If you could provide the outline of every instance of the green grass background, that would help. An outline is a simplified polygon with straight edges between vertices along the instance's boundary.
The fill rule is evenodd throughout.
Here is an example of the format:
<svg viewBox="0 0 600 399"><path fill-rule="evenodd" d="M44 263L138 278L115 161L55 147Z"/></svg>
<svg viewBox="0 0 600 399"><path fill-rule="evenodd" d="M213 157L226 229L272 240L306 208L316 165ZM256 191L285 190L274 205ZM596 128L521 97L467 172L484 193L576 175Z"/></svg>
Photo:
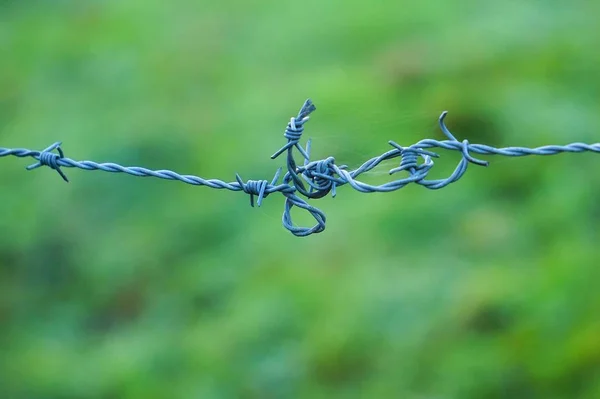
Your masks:
<svg viewBox="0 0 600 399"><path fill-rule="evenodd" d="M247 195L154 179L68 169L69 185L48 168L25 172L30 160L3 157L0 178L0 397L7 398L594 398L600 397L600 258L598 226L600 219L600 156L590 153L524 158L487 157L489 168L471 166L461 181L436 192L413 186L388 194L361 194L346 186L337 195L312 202L328 215L324 233L297 239L281 226L284 197L271 194L260 208L250 208ZM135 165L233 181L237 171L246 179L269 179L284 160L268 158L285 143L282 130L308 96L317 106L302 139L312 138L314 159L330 156L353 167L389 149L388 139L407 146L423 138L443 139L436 118L448 109L447 125L460 140L499 146L534 146L600 141L600 3L593 1L256 1L34 1L0 0L0 147L42 149L60 139L69 158ZM443 151L430 176L446 177L460 158L458 153ZM394 160L363 177L368 183L386 182ZM312 222L302 211L293 213L299 224Z"/></svg>

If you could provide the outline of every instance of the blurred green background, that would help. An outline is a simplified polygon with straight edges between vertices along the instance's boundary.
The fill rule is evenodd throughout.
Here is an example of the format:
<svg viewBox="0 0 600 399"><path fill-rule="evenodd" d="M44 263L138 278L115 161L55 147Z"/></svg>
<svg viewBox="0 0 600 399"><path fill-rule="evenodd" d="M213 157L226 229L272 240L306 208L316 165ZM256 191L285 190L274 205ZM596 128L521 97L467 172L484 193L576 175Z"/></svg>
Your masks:
<svg viewBox="0 0 600 399"><path fill-rule="evenodd" d="M588 153L526 158L484 157L492 163L488 169L471 165L462 180L438 192L413 185L389 194L361 194L346 186L337 195L312 202L328 215L324 233L297 239L280 225L284 199L279 193L268 197L261 208L250 208L248 195L154 179L68 169L69 185L48 168L25 172L32 159L3 158L0 173L0 398L290 398L294 397L443 398L600 398L600 256L598 226L600 219L600 156ZM285 160L268 157L284 144L284 126L309 96L317 106L302 139L313 138L313 159L335 156L337 163L355 166L390 149L388 139L406 146L425 138L444 139L436 123L441 111L448 110L447 126L461 140L498 146L527 146L600 141L600 3L591 1L258 1L4 1L0 1L0 147L42 149L60 139L69 158L143 166L232 181L237 171L246 179L270 179ZM461 155L442 151L430 177L447 177ZM370 184L390 181L386 171L399 164L394 160L363 176ZM312 219L295 211L296 222L306 225Z"/></svg>

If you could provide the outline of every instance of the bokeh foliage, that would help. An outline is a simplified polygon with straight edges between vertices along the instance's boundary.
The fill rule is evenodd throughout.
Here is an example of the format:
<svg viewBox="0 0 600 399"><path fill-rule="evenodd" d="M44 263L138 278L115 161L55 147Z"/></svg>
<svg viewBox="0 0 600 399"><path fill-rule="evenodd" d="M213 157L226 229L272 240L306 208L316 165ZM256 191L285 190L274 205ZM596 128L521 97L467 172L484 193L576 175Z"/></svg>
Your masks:
<svg viewBox="0 0 600 399"><path fill-rule="evenodd" d="M25 172L26 160L1 159L0 256L0 396L4 398L186 398L387 397L410 398L600 398L600 256L598 226L600 219L600 157L596 154L565 154L552 157L490 158L490 168L471 166L462 180L438 192L410 186L391 194L360 194L348 187L314 204L326 212L329 222L324 233L300 239L282 228L283 197L274 194L253 210L246 195L158 180L69 169L70 185L49 169ZM60 139L68 157L178 171L233 181L237 171L246 179L269 179L283 160L273 161L268 157L284 143L283 127L308 96L318 105L304 136L313 138L314 157L335 156L338 162L355 166L388 149L388 139L407 146L423 138L443 138L436 124L440 111L449 110L448 125L458 138L498 146L530 146L600 141L600 3L589 1L300 1L6 1L0 2L0 147L41 149ZM443 152L432 175L447 176L459 154ZM367 177L369 182L385 181L391 162ZM311 220L296 211L299 223Z"/></svg>

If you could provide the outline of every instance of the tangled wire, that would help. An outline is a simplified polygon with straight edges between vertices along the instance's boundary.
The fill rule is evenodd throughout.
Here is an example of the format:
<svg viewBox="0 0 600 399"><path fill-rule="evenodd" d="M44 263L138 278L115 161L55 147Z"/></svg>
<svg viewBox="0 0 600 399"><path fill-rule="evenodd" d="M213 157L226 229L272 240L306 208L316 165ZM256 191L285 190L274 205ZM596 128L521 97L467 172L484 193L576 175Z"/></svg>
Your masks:
<svg viewBox="0 0 600 399"><path fill-rule="evenodd" d="M287 171L280 182L282 167L277 170L272 180L243 180L237 173L235 182L226 182L216 179L205 179L191 175L182 175L169 170L151 170L141 167L128 167L113 163L98 163L91 161L78 161L65 157L60 142L55 143L42 151L34 151L20 148L14 149L0 148L0 156L33 157L37 162L27 167L27 171L43 166L47 166L57 171L65 182L69 181L62 167L130 174L134 176L153 177L169 180L177 180L189 184L233 191L242 191L250 196L250 204L260 206L263 200L272 193L279 192L286 198L282 221L284 227L296 236L306 236L324 231L327 217L321 210L309 204L309 200L321 198L331 193L334 198L338 187L348 184L356 190L363 193L396 191L413 182L434 191L459 180L465 173L470 162L480 166L487 166L488 162L476 158L470 154L497 155L516 157L530 155L553 155L564 152L600 152L600 143L593 144L575 143L563 146L551 145L532 149L519 147L496 148L480 144L470 144L468 140L458 141L443 123L448 112L443 112L439 119L439 125L447 140L424 139L408 147L403 147L390 140L391 149L379 156L370 159L354 170L349 170L346 165L337 165L334 157L314 161L310 160L311 140L307 140L306 149L299 144L310 114L317 109L309 98L304 103L296 117L292 117L286 127L284 135L288 142L270 158L274 159L287 152ZM434 164L433 158L439 158L439 154L426 150L432 148L439 148L461 152L462 157L451 175L445 179L426 179ZM379 185L367 184L357 179L360 175L373 169L381 162L400 157L400 165L390 170L390 175L403 171L407 173L406 177ZM296 226L292 219L291 210L294 206L308 211L316 223L310 227ZM303 164L298 166L293 155L296 149L303 158Z"/></svg>

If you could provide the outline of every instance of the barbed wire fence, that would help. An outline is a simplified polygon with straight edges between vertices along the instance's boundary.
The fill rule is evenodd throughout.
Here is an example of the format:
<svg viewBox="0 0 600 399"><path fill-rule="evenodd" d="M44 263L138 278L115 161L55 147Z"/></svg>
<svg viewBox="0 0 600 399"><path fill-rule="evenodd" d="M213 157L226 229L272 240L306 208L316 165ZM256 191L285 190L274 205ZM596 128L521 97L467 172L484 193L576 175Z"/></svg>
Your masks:
<svg viewBox="0 0 600 399"><path fill-rule="evenodd" d="M470 144L468 140L458 141L444 123L447 111L443 112L439 118L439 126L447 140L424 139L406 148L392 141L388 141L392 149L363 163L360 167L350 171L346 165L337 165L334 157L310 161L311 139L307 140L305 149L299 144L310 114L317 109L309 98L304 103L296 117L290 119L284 133L287 143L270 157L274 160L285 152L287 171L280 182L282 167L278 168L272 180L245 180L237 173L235 182L227 182L217 179L206 179L192 175L183 175L170 170L153 170L136 166L125 166L115 163L99 163L92 161L78 161L65 157L59 141L41 151L36 151L20 148L12 149L0 147L0 157L14 156L21 158L32 158L37 161L25 169L32 170L45 165L57 171L65 182L69 181L62 168L74 168L127 174L142 177L154 177L169 180L177 180L188 184L232 191L240 191L250 195L250 204L260 206L263 200L271 194L279 192L286 198L282 220L283 226L293 234L300 237L322 232L326 226L326 215L319 209L309 204L310 200L322 198L331 193L334 198L338 188L347 185L362 193L395 191L413 183L432 190L440 189L459 180L465 173L470 163L480 166L488 166L488 161L477 159L472 154L518 157L532 155L553 155L565 152L577 153L586 152L600 153L600 144L573 143L566 145L551 145L534 148L512 147L498 148L481 144ZM429 171L434 167L434 158L439 158L438 154L427 149L437 148L461 152L462 157L450 176L444 179L427 179ZM409 176L379 185L371 185L358 180L359 176L375 168L384 161L400 157L400 165L388 171L390 175L405 171ZM295 226L290 212L294 206L309 212L316 222L312 227ZM294 149L304 158L302 164L298 165L294 157Z"/></svg>

